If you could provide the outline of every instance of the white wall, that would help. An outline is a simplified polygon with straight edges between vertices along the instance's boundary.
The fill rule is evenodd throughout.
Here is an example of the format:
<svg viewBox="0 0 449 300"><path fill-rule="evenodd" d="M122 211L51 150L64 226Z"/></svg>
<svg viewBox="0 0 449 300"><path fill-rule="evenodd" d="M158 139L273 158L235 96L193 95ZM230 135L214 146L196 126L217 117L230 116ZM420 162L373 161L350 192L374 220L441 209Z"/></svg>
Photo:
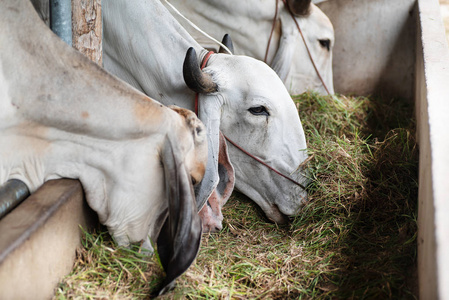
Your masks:
<svg viewBox="0 0 449 300"><path fill-rule="evenodd" d="M416 100L419 141L420 141L420 183L418 221L419 225L418 238L418 263L421 299L449 299L449 150L449 127L448 123L449 115L449 50L442 21L440 14L438 0L418 0L419 14L417 47L418 51L416 70L417 74L416 91Z"/></svg>
<svg viewBox="0 0 449 300"><path fill-rule="evenodd" d="M361 95L378 94L388 97L397 97L413 99L416 23L415 4L415 0L333 0L323 2L318 5L329 17L334 26L336 39L333 58L334 84L335 90L340 93Z"/></svg>

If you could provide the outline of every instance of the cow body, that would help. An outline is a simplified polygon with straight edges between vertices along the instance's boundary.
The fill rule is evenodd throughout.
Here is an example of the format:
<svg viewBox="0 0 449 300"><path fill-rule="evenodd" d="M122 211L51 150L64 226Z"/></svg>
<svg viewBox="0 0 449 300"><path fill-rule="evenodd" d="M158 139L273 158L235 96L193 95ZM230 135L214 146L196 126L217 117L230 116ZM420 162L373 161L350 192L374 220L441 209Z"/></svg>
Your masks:
<svg viewBox="0 0 449 300"><path fill-rule="evenodd" d="M305 136L295 107L284 85L275 72L262 62L246 56L219 54L213 54L202 72L215 83L216 90L199 94L199 117L207 128L209 155L205 177L197 191L196 196L199 207L203 206L223 178L219 173L220 131L250 152L284 173L290 174L300 182L304 182L305 178L298 166L307 158ZM183 79L183 69L179 67L186 58L185 52L190 48L196 51L190 51L190 57L201 62L207 53L172 16L159 1L149 1L139 0L133 1L117 0L105 2L103 7L104 17L104 65L106 69L149 95L158 98L165 104L173 104L190 109L194 108L195 93L187 86ZM235 187L247 195L259 205L270 219L276 222L285 222L285 215L295 215L307 195L305 191L281 177L274 175L264 166L257 163L234 147L228 144L231 161L235 169Z"/></svg>
<svg viewBox="0 0 449 300"><path fill-rule="evenodd" d="M71 178L80 180L84 189L87 202L98 214L100 221L107 226L111 234L120 245L143 241L148 250L152 249L148 237L158 244L161 260L167 272L166 286L170 285L172 281L190 265L197 253L201 234L201 225L197 213L191 181L200 182L204 174L207 157L206 130L204 126L192 112L179 108L170 109L144 95L122 81L110 75L64 43L48 29L38 17L30 2L26 0L3 0L0 6L0 185L11 179L23 180L32 193L47 180L59 178ZM177 252L184 255L172 258Z"/></svg>
<svg viewBox="0 0 449 300"><path fill-rule="evenodd" d="M247 55L261 60L265 60L268 43L270 45L266 61L280 76L291 94L299 94L309 90L313 90L322 94L328 94L313 65L303 40L289 11L282 1L270 0L257 1L253 0L248 1L230 0L226 1L214 0L169 0L173 5L186 17L206 32L215 38L220 38L226 33L230 35L233 41L236 54ZM332 72L332 50L334 42L334 31L331 23L325 14L314 4L310 4L307 14L295 17L301 29L317 68L329 92L334 94ZM195 29L175 13L172 13L178 20L203 47L213 49L218 49L218 45ZM270 39L276 7L278 5L278 12L271 41ZM295 0L300 2L305 0Z"/></svg>

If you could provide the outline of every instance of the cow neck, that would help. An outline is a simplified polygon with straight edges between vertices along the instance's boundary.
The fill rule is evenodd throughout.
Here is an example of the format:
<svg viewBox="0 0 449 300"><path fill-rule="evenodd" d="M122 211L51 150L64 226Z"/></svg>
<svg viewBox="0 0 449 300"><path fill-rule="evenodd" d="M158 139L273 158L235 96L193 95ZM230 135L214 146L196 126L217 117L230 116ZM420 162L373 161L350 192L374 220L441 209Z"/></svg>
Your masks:
<svg viewBox="0 0 449 300"><path fill-rule="evenodd" d="M331 95L328 88L323 79L319 71L311 54L311 52L301 29L293 13L286 2L286 0L281 0L292 18L304 43L306 50L314 68L323 86L328 94L329 95ZM267 59L268 53L270 46L278 14L278 1L280 0L275 0L276 4L275 13L273 19L272 27L269 38L266 51L264 62L267 63Z"/></svg>
<svg viewBox="0 0 449 300"><path fill-rule="evenodd" d="M304 190L306 190L305 186L300 183L296 181L292 178L282 173L277 170L245 150L240 146L231 140L224 134L222 132L222 134L226 140L234 146L245 154L258 162L277 174L281 176L295 184L300 187ZM208 51L204 56L200 67L201 71L207 64L209 59L214 52L212 51ZM198 117L199 105L199 93L195 93L195 112Z"/></svg>

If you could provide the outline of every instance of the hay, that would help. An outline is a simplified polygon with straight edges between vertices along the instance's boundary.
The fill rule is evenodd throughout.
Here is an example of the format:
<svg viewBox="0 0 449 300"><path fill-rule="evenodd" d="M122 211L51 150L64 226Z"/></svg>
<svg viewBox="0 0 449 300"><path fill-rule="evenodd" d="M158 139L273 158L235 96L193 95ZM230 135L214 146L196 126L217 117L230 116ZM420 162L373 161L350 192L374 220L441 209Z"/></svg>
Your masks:
<svg viewBox="0 0 449 300"><path fill-rule="evenodd" d="M416 231L418 158L412 119L412 107L403 101L395 100L386 103L378 99L339 96L339 101L314 94L304 94L294 98L307 136L310 159L309 164L311 182L308 202L298 216L288 226L280 227L268 222L258 208L243 195L235 192L223 211L225 219L224 229L219 233L204 236L199 256L193 266L179 279L177 288L160 299L190 298L195 299L352 299L416 298ZM145 298L159 283L162 272L155 258L144 258L134 251L117 250L106 233L86 235L86 244L79 254L74 270L60 285L55 298L93 298Z"/></svg>

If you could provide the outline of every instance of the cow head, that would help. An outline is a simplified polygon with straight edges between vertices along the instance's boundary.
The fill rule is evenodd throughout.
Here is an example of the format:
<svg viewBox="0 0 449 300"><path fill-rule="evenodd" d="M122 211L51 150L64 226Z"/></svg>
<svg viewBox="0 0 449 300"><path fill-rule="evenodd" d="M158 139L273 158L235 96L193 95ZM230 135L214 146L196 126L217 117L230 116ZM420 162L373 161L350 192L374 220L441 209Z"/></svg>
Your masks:
<svg viewBox="0 0 449 300"><path fill-rule="evenodd" d="M288 6L289 7L296 5L303 7L296 10L304 12L297 15L293 18L288 9L282 9L279 14L279 20L281 24L281 34L278 48L274 57L270 64L279 76L284 82L291 94L297 94L302 93L307 90L313 90L323 95L334 94L332 64L332 51L334 44L334 30L332 24L327 16L316 6L308 1L290 0ZM302 35L299 33L296 23L301 27ZM318 76L316 69L318 70L320 76Z"/></svg>
<svg viewBox="0 0 449 300"><path fill-rule="evenodd" d="M332 25L328 17L310 0L259 1L255 0L248 0L243 2L239 0L188 0L170 0L182 13L186 17L213 37L218 37L229 32L234 39L236 53L250 56L267 62L278 74L284 82L290 94L299 94L312 89L322 94L333 93L332 62L332 51L334 43L334 34ZM189 25L181 18L174 14L177 19L202 46L208 49L218 50L217 44L198 32ZM301 35L296 26L295 21L299 24L311 55L327 89L325 88L314 67ZM273 20L275 14L274 7L277 2L278 8L277 20Z"/></svg>
<svg viewBox="0 0 449 300"><path fill-rule="evenodd" d="M277 74L265 64L250 57L220 54L213 55L205 69L200 71L195 51L191 47L186 55L184 76L186 83L192 90L203 93L200 97L199 116L207 128L209 141L209 160L214 162L212 166L218 166L220 130L232 140L249 152L278 170L293 177L298 181L304 183L306 179L299 165L307 158L305 137L298 114L289 94ZM283 224L288 216L296 214L307 195L306 191L277 175L233 146L228 144L230 156L236 175L236 188L256 202L263 210L270 220ZM206 170L205 182L213 182L219 175L216 167L210 167L211 177Z"/></svg>

